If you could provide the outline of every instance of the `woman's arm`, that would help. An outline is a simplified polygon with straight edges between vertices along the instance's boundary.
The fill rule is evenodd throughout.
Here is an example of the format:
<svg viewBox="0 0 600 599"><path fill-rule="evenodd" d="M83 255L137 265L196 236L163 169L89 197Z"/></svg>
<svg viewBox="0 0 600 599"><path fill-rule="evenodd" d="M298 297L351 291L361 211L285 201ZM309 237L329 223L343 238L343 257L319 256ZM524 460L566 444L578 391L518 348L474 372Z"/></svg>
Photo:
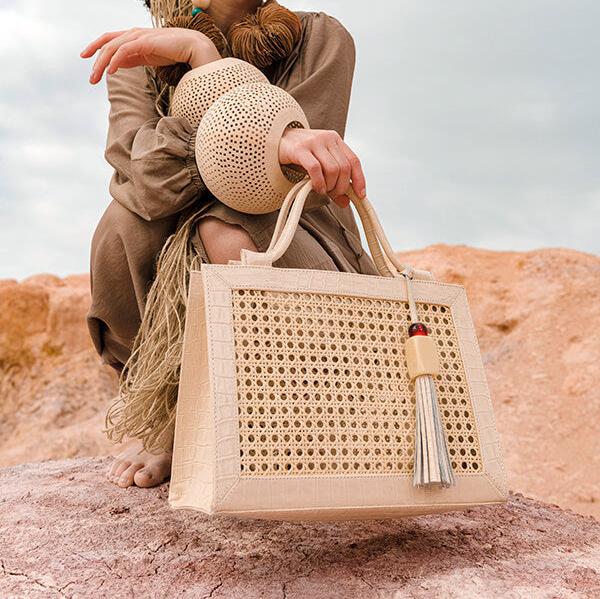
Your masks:
<svg viewBox="0 0 600 599"><path fill-rule="evenodd" d="M155 98L150 90L143 64L167 64L186 59L193 67L221 58L211 42L196 32L179 30L162 30L156 33L152 30L135 29L105 34L90 44L80 55L86 59L98 53L90 79L90 83L98 83L106 69L108 96L110 104L109 126L105 158L115 170L110 183L110 192L113 198L130 210L147 220L156 220L179 212L201 197L206 191L195 162L195 148L196 130L185 118L160 117L155 108Z"/></svg>
<svg viewBox="0 0 600 599"><path fill-rule="evenodd" d="M355 190L362 198L366 193L366 182L359 159L343 141L347 120L355 63L355 46L351 35L337 19L323 13L304 13L303 18L305 22L302 42L298 49L296 56L292 56L283 72L275 83L293 96L303 109L315 134L312 138L300 130L290 130L281 145L282 162L290 161L297 164L299 155L304 161L303 167L310 173L316 188L323 193L325 187L330 196L344 207L350 202L346 196L337 197L348 188L349 178L353 180ZM314 162L313 158L317 158L318 166Z"/></svg>
<svg viewBox="0 0 600 599"><path fill-rule="evenodd" d="M140 71L136 64L167 64L171 61L192 60L192 55L183 57L189 46L188 33L175 29L171 31L135 30L106 34L88 46L81 56L88 57L100 50L90 81L97 84L106 68L109 74L109 98L111 102L110 129L106 157L116 171L111 184L111 192L116 199L143 217L150 220L170 215L184 208L205 190L193 160L194 133L186 119L172 117L159 118L144 83L143 87L134 81L127 85L127 71ZM364 177L359 160L342 139L347 115L354 65L354 45L351 37L339 22L331 17L320 13L310 15L303 32L303 40L287 63L288 67L275 83L295 97L307 114L312 130L302 132L290 130L281 143L280 159L283 164L296 164L308 171L317 190L327 194L344 207L350 202L344 194L352 180L360 196L366 193ZM134 123L129 128L124 122ZM206 56L205 48L199 54Z"/></svg>
<svg viewBox="0 0 600 599"><path fill-rule="evenodd" d="M125 207L147 220L156 220L177 213L201 197L207 191L198 172L195 160L195 147L196 131L185 118L161 117L157 114L153 96L148 88L146 75L143 66L130 69L123 69L106 78L110 105L109 124L105 158L114 169L109 188L111 196Z"/></svg>

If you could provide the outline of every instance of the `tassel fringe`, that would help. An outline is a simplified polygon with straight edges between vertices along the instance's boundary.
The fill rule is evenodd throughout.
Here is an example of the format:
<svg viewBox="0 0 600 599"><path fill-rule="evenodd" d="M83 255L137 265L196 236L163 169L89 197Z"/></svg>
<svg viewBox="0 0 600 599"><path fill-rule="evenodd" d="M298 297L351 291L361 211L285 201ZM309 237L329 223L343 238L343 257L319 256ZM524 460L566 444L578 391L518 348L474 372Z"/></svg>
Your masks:
<svg viewBox="0 0 600 599"><path fill-rule="evenodd" d="M125 436L141 439L145 449L152 453L160 453L171 450L176 408L190 272L200 268L201 260L193 246L192 240L200 214L197 209L183 217L177 232L168 239L158 259L156 277L147 297L145 311L140 329L134 342L133 351L121 374L119 386L119 395L110 406L106 415L104 432L115 443L121 442Z"/></svg>
<svg viewBox="0 0 600 599"><path fill-rule="evenodd" d="M454 476L439 408L434 377L439 372L439 363L436 346L425 324L418 321L417 305L413 296L411 274L404 274L411 322L408 339L405 348L409 376L414 382L416 397L415 408L416 424L413 486L418 487L428 487L437 486L448 487L455 484Z"/></svg>
<svg viewBox="0 0 600 599"><path fill-rule="evenodd" d="M449 487L455 483L444 431L440 416L434 380L429 374L415 378L416 402L415 463L413 485L419 487L423 486L438 485Z"/></svg>

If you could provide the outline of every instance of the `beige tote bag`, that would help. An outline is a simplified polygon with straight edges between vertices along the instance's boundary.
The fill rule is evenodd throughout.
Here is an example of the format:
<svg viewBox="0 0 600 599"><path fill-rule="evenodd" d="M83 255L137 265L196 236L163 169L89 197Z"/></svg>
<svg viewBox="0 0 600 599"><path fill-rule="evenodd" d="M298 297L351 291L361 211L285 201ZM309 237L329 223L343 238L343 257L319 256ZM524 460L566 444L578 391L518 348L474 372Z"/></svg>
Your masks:
<svg viewBox="0 0 600 599"><path fill-rule="evenodd" d="M431 274L399 264L370 203L349 193L362 222L370 252L382 276L272 267L290 244L312 184L305 179L293 188L281 209L271 244L266 253L243 251L240 261L226 265L206 264L191 277L176 421L172 475L169 496L170 507L195 509L210 514L228 514L241 517L292 520L380 519L448 511L505 501L507 492L498 436L484 370L464 287L431 280Z"/></svg>

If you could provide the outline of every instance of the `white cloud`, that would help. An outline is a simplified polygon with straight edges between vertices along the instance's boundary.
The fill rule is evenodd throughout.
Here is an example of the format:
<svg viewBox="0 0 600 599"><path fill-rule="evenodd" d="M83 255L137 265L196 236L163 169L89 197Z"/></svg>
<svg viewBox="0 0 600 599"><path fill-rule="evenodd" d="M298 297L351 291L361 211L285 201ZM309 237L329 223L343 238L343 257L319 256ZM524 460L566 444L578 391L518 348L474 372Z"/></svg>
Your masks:
<svg viewBox="0 0 600 599"><path fill-rule="evenodd" d="M600 5L594 0L529 0L508 6L503 2L378 0L367 6L355 0L289 0L288 6L300 10L322 10L339 18L355 36L358 58L348 138L365 164L370 194L397 249L412 248L435 242L462 243L497 249L525 249L543 246L564 246L600 253L600 175L598 130L600 95L596 66L600 43L595 29L600 19ZM105 0L101 3L65 0L49 5L44 0L13 0L8 7L0 7L0 188L0 277L20 277L43 270L62 274L87 270L89 244L94 227L107 203L110 169L103 159L108 109L104 84L93 88L87 82L91 64L79 58L80 49L103 31L149 24L141 0Z"/></svg>

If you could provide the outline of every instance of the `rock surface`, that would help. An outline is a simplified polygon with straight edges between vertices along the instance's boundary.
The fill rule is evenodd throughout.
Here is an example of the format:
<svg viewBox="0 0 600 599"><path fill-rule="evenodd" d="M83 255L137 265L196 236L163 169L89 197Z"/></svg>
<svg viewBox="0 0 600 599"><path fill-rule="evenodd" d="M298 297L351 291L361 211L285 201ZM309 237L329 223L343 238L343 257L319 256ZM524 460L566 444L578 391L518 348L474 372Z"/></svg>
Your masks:
<svg viewBox="0 0 600 599"><path fill-rule="evenodd" d="M504 448L510 486L529 495L600 517L600 452L596 451L600 432L600 392L596 382L600 377L600 258L570 250L544 250L529 252L494 252L459 246L435 245L422 250L400 254L401 259L417 267L431 269L439 280L465 284L478 333ZM85 275L64 279L42 274L20 282L0 280L0 466L51 458L107 454L110 446L100 431L106 406L116 391L115 376L109 368L101 366L88 338L84 317L89 304L89 283Z"/></svg>
<svg viewBox="0 0 600 599"><path fill-rule="evenodd" d="M527 252L496 252L457 246L436 245L417 252L400 255L404 261L432 271L438 280L465 285L477 331L503 445L505 460L511 488L537 498L600 517L600 386L600 257L564 249L550 249Z"/></svg>
<svg viewBox="0 0 600 599"><path fill-rule="evenodd" d="M12 280L0 281L0 466L45 459L104 454L110 449L110 445L100 432L103 421L103 414L110 399L116 392L116 377L110 368L101 365L88 335L85 318L90 302L89 277L74 276L63 279L49 275L37 275L18 283Z"/></svg>
<svg viewBox="0 0 600 599"><path fill-rule="evenodd" d="M225 517L211 518L196 512L171 510L167 504L168 483L151 490L117 488L103 477L108 459L78 459L0 468L0 597L12 597L237 597L248 599L255 597L362 597L508 597L597 597L600 592L600 522L513 494L508 504L431 517L396 520L329 524L243 521Z"/></svg>

